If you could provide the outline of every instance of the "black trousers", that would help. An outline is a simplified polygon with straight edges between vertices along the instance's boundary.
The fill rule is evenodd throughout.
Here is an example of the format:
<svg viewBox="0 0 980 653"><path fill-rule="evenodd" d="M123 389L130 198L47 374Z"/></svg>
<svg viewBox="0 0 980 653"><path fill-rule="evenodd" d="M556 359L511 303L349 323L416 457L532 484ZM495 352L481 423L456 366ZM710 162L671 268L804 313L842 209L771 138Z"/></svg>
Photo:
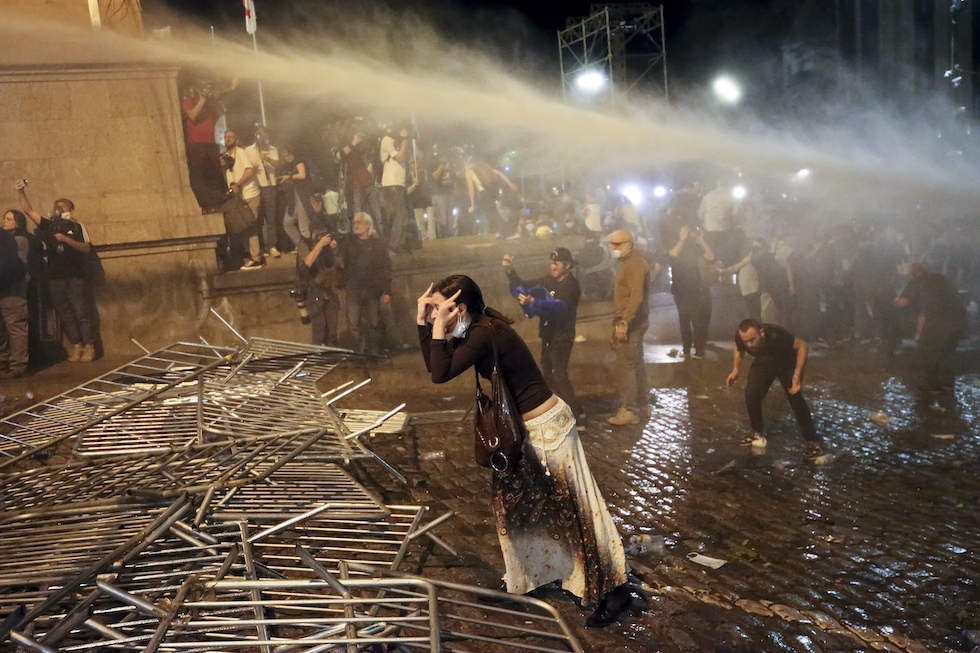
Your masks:
<svg viewBox="0 0 980 653"><path fill-rule="evenodd" d="M955 318L947 323L935 318L926 321L917 343L917 365L921 385L926 389L952 388L955 384L955 364L956 350L966 328Z"/></svg>
<svg viewBox="0 0 980 653"><path fill-rule="evenodd" d="M206 211L216 210L225 202L227 189L219 158L219 146L215 143L200 143L186 142L186 149L189 179L191 188L200 207Z"/></svg>
<svg viewBox="0 0 980 653"><path fill-rule="evenodd" d="M814 442L819 440L815 429L810 411L802 391L790 395L788 391L792 386L792 379L795 368L795 360L791 358L778 359L764 357L753 360L748 376L745 392L745 401L752 430L756 433L764 434L762 403L774 380L779 379L805 440Z"/></svg>
<svg viewBox="0 0 980 653"><path fill-rule="evenodd" d="M684 352L690 352L692 345L697 352L703 353L707 339L712 311L712 299L709 291L699 294L688 294L674 295L674 300L677 307L680 332Z"/></svg>
<svg viewBox="0 0 980 653"><path fill-rule="evenodd" d="M572 337L564 337L542 338L541 361L542 373L550 388L569 405L576 416L581 414L581 406L576 396L568 375L568 369L571 352L574 341Z"/></svg>

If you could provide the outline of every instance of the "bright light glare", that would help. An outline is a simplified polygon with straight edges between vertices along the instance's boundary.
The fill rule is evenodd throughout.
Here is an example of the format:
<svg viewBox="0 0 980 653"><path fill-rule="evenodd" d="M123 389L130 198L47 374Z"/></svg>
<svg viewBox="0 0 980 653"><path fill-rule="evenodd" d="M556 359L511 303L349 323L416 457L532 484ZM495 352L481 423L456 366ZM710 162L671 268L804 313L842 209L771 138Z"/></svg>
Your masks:
<svg viewBox="0 0 980 653"><path fill-rule="evenodd" d="M805 168L801 168L797 173L797 177L801 179L808 178L811 173L810 169Z"/></svg>
<svg viewBox="0 0 980 653"><path fill-rule="evenodd" d="M653 191L654 196L658 198L664 198L667 194L667 188L661 185L655 187Z"/></svg>
<svg viewBox="0 0 980 653"><path fill-rule="evenodd" d="M642 202L643 195L641 190L637 186L631 185L623 188L622 193L634 206Z"/></svg>
<svg viewBox="0 0 980 653"><path fill-rule="evenodd" d="M729 104L735 104L742 98L742 90L738 83L730 77L723 76L716 79L713 83L712 88L716 95L723 101Z"/></svg>
<svg viewBox="0 0 980 653"><path fill-rule="evenodd" d="M593 70L583 72L576 77L575 82L578 88L585 92L594 93L602 89L606 83L606 78L602 73Z"/></svg>
<svg viewBox="0 0 980 653"><path fill-rule="evenodd" d="M745 186L741 185L737 185L732 188L732 194L733 198L737 200L741 200L745 198L747 194L747 190Z"/></svg>

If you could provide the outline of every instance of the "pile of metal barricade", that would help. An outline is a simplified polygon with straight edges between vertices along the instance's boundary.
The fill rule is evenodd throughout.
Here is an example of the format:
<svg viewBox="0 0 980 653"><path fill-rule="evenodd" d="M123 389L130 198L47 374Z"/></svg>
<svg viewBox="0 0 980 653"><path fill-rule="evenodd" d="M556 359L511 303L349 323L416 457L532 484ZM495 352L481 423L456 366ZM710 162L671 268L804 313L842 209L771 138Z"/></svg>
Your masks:
<svg viewBox="0 0 980 653"><path fill-rule="evenodd" d="M452 512L427 521L426 506L385 505L356 476L378 466L402 481L402 474L370 449L371 435L402 432L411 422L401 405L387 412L346 409L366 381L332 383L331 374L352 352L253 337L237 348L182 342L154 352L76 388L0 421L0 651L260 651L266 653L337 651L580 651L579 645L555 610L541 601L424 577L420 563L435 546L456 553L432 531L452 517Z"/></svg>

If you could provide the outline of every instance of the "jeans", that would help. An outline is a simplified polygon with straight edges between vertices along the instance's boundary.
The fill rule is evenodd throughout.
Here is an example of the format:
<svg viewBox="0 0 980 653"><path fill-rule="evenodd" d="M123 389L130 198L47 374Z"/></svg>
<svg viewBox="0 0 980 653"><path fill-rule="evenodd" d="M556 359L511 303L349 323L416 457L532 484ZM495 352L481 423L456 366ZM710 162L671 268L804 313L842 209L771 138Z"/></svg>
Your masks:
<svg viewBox="0 0 980 653"><path fill-rule="evenodd" d="M338 346L339 300L336 293L332 290L327 291L315 284L310 284L307 294L307 305L312 327L312 345Z"/></svg>
<svg viewBox="0 0 980 653"><path fill-rule="evenodd" d="M439 237L447 237L456 235L456 216L453 215L453 199L451 194L435 194L432 196L433 206L433 212L429 214L436 226Z"/></svg>
<svg viewBox="0 0 980 653"><path fill-rule="evenodd" d="M79 278L69 279L48 279L48 289L58 318L65 335L72 345L95 345L95 340L91 317L88 308L88 299L86 295L86 280Z"/></svg>
<svg viewBox="0 0 980 653"><path fill-rule="evenodd" d="M920 385L927 389L952 388L955 383L954 365L958 344L965 331L965 325L953 318L946 322L937 318L927 319L917 342L916 356L917 360L917 371L920 377Z"/></svg>
<svg viewBox="0 0 980 653"><path fill-rule="evenodd" d="M388 247L397 250L404 247L408 225L409 211L407 191L404 186L386 186L382 188L383 194L383 206L385 229L389 236Z"/></svg>
<svg viewBox="0 0 980 653"><path fill-rule="evenodd" d="M616 342L616 359L617 371L620 376L620 406L634 410L641 410L645 408L648 402L649 387L646 370L643 358L643 339L649 325L645 323L629 327L627 342Z"/></svg>
<svg viewBox="0 0 980 653"><path fill-rule="evenodd" d="M764 425L762 403L774 380L778 378L783 388L805 441L818 441L810 410L801 390L795 394L789 394L795 369L796 362L794 358L769 358L763 357L753 361L749 372L745 390L745 401L752 430L756 433L763 434Z"/></svg>
<svg viewBox="0 0 980 653"><path fill-rule="evenodd" d="M286 206L285 215L283 221L283 229L293 243L294 247L298 246L301 239L313 237L310 230L310 222L309 215L303 202L301 201L297 192L290 187L285 193L284 197Z"/></svg>
<svg viewBox="0 0 980 653"><path fill-rule="evenodd" d="M576 396L568 375L568 365L575 336L558 336L542 339L541 360L541 370L545 380L551 389L572 408L573 413L577 416L582 412L581 406Z"/></svg>
<svg viewBox="0 0 980 653"><path fill-rule="evenodd" d="M712 311L712 299L710 293L706 292L701 294L683 295L675 295L674 300L676 304L678 313L680 332L684 352L690 352L693 347L699 353L704 353Z"/></svg>
<svg viewBox="0 0 980 653"><path fill-rule="evenodd" d="M373 354L379 353L379 335L380 316L379 311L380 297L363 296L348 290L347 295L347 306L349 325L354 348L359 351L366 351Z"/></svg>
<svg viewBox="0 0 980 653"><path fill-rule="evenodd" d="M277 199L278 193L276 186L265 186L260 188L260 197L259 216L261 220L261 227L262 245L265 251L267 251L274 247L278 248L279 244L279 230Z"/></svg>
<svg viewBox="0 0 980 653"><path fill-rule="evenodd" d="M29 331L28 306L26 297L22 295L0 297L0 330L0 368L6 367L8 371L14 374L22 374L26 371L28 364L28 337Z"/></svg>

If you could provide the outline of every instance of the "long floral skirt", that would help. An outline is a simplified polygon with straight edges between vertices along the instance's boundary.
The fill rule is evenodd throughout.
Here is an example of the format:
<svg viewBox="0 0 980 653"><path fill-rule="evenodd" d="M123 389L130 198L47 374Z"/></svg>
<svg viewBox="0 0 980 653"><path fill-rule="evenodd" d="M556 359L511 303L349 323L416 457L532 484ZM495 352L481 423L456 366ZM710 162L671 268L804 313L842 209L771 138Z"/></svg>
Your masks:
<svg viewBox="0 0 980 653"><path fill-rule="evenodd" d="M504 578L508 592L521 595L552 581L560 581L564 589L588 603L595 603L607 592L627 582L627 568L621 539L588 466L570 407L559 399L559 404L544 414L525 422L528 433L520 463L512 471L493 474L493 503L498 535L506 567Z"/></svg>

